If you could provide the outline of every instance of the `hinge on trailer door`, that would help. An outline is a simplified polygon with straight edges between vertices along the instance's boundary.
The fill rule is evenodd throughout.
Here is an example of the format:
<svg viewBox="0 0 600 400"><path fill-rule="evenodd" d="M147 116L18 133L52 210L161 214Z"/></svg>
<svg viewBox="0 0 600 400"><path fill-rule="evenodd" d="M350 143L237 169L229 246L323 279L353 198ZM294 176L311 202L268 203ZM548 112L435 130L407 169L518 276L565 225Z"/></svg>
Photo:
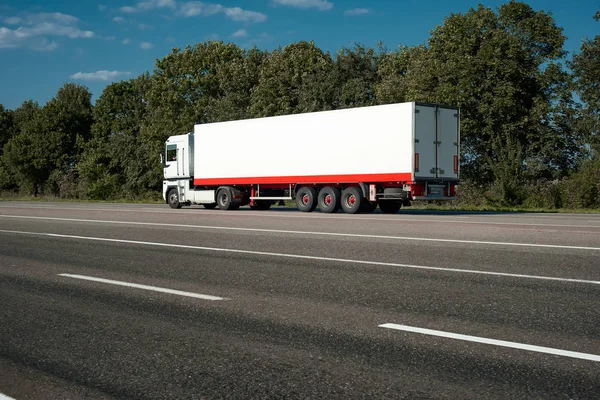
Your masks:
<svg viewBox="0 0 600 400"><path fill-rule="evenodd" d="M441 141L433 141L434 144L439 144L437 145L441 144Z"/></svg>
<svg viewBox="0 0 600 400"><path fill-rule="evenodd" d="M416 112L414 113L418 113L421 111L417 109L413 110Z"/></svg>
<svg viewBox="0 0 600 400"><path fill-rule="evenodd" d="M458 146L458 143L456 142L454 142L454 146Z"/></svg>
<svg viewBox="0 0 600 400"><path fill-rule="evenodd" d="M419 139L415 139L415 143L419 143Z"/></svg>

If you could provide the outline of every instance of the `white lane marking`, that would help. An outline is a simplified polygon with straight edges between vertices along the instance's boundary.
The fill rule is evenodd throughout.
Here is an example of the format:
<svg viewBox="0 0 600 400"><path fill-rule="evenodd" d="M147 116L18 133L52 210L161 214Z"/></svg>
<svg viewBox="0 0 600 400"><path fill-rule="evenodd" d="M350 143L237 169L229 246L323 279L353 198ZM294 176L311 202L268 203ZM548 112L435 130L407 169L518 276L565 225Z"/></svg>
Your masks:
<svg viewBox="0 0 600 400"><path fill-rule="evenodd" d="M120 281L106 279L88 276L62 273L64 274L58 274L59 276L104 283L121 286L153 291L200 299L213 301L228 300L227 298L195 293L152 286Z"/></svg>
<svg viewBox="0 0 600 400"><path fill-rule="evenodd" d="M171 227L184 227L186 228L256 232L286 234L324 236L332 236L358 238L384 239L393 240L418 241L474 244L504 246L532 247L581 250L591 250L600 251L600 247L577 246L525 243L483 241L450 239L393 236L379 235L357 234L326 232L298 231L273 229L230 227L199 225L163 223L137 222L101 220L48 217L22 216L8 215L0 215L0 217L11 218L49 220L75 222L83 222L111 224Z"/></svg>
<svg viewBox="0 0 600 400"><path fill-rule="evenodd" d="M120 243L176 248L221 252L258 255L276 257L347 263L352 264L384 266L448 272L464 273L507 277L533 279L551 281L579 283L600 285L600 281L596 281L579 279L542 276L475 270L426 266L384 262L335 258L270 252L220 248L152 242L117 239L58 234L20 231L0 230L0 233L11 233L38 236L43 236L74 239Z"/></svg>
<svg viewBox="0 0 600 400"><path fill-rule="evenodd" d="M322 219L347 220L361 220L387 222L424 222L447 223L456 223L480 225L498 225L527 226L585 228L595 228L600 229L600 225L547 224L512 222L476 221L468 221L461 219L436 219L410 218L413 214L399 214L394 218L379 216L375 217L363 216L352 216L345 214L332 215L330 214L308 215L301 213L296 213L296 215L285 215L285 213L277 212L273 211L269 213L242 212L230 213L225 214L219 211L211 210L201 210L203 215L224 217L249 217L258 216L268 218ZM143 212L148 213L180 214L189 215L189 211L177 210L169 210L146 208L128 209L106 208L62 207L53 207L52 210L100 211L128 212L137 213ZM588 222L600 222L600 218L594 218L595 214L586 215L574 214L565 214L565 218L569 217L574 218L578 216ZM507 214L487 215L468 214L470 215L447 215L454 218L493 217L507 217ZM517 218L551 218L561 216L553 214L548 216L523 215L515 216ZM49 209L46 207L42 207L4 206L0 205L1 208Z"/></svg>
<svg viewBox="0 0 600 400"><path fill-rule="evenodd" d="M1 393L0 394L0 400L16 400L12 398Z"/></svg>
<svg viewBox="0 0 600 400"><path fill-rule="evenodd" d="M455 333L396 324L391 323L379 325L379 327L403 331L447 338L499 346L549 354L586 360L600 362L600 355L570 351L515 342L492 339Z"/></svg>

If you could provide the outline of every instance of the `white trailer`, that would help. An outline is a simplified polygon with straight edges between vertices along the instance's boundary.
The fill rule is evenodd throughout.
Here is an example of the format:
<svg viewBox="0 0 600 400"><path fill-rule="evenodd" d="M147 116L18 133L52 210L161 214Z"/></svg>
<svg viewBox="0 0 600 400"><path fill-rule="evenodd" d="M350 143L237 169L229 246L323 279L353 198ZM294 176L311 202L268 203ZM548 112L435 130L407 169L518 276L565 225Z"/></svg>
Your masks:
<svg viewBox="0 0 600 400"><path fill-rule="evenodd" d="M200 204L207 208L230 210L246 205L256 209L267 209L276 201L294 199L299 210L309 212L318 208L323 212L337 212L340 208L349 213L374 211L378 204L383 213L394 213L412 200L449 200L455 198L455 187L459 179L459 110L455 107L410 102L395 104L196 125L193 133L169 137L165 145L163 199L174 209L183 205Z"/></svg>

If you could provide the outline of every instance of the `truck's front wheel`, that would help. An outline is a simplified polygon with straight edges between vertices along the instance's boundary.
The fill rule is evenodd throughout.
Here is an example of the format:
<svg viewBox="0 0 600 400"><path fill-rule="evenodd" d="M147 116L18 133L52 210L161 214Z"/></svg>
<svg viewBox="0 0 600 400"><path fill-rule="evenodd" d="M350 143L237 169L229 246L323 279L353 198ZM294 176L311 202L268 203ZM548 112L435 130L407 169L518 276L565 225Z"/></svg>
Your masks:
<svg viewBox="0 0 600 400"><path fill-rule="evenodd" d="M178 193L176 189L171 189L168 193L168 203L171 208L176 209L180 209L182 206L179 201Z"/></svg>

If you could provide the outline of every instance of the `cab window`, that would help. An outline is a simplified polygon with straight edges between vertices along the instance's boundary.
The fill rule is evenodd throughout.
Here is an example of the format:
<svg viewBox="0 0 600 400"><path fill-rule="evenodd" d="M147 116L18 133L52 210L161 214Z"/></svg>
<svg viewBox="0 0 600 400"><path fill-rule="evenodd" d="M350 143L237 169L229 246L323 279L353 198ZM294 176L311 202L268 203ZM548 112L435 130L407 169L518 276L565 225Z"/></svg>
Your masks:
<svg viewBox="0 0 600 400"><path fill-rule="evenodd" d="M177 151L177 145L175 144L169 144L168 146L167 144L166 161L167 162L169 162L176 161Z"/></svg>

